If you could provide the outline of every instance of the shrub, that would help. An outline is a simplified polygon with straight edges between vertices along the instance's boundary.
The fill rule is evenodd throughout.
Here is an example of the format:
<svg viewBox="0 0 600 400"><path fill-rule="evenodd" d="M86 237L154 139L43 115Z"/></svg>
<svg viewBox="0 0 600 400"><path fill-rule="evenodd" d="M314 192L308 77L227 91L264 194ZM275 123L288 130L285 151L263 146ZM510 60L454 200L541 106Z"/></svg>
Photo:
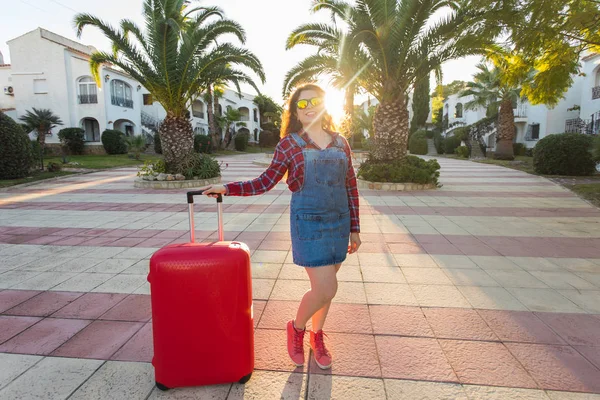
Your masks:
<svg viewBox="0 0 600 400"><path fill-rule="evenodd" d="M209 135L201 134L196 134L194 137L194 151L197 153L210 153L212 145L211 144L211 139Z"/></svg>
<svg viewBox="0 0 600 400"><path fill-rule="evenodd" d="M125 135L121 132L117 130L105 130L102 134L101 139L102 143L107 154L127 154L127 145L125 139Z"/></svg>
<svg viewBox="0 0 600 400"><path fill-rule="evenodd" d="M405 159L389 162L375 161L369 158L368 160L362 163L359 169L358 177L367 181L376 182L408 183L409 182L421 184L438 184L440 164L434 159L427 161L415 156L409 155Z"/></svg>
<svg viewBox="0 0 600 400"><path fill-rule="evenodd" d="M234 138L234 145L236 150L239 151L245 151L248 145L249 139L249 135L245 133L238 133Z"/></svg>
<svg viewBox="0 0 600 400"><path fill-rule="evenodd" d="M411 154L422 155L427 154L428 150L428 146L425 131L419 130L412 135L409 140L409 150Z"/></svg>
<svg viewBox="0 0 600 400"><path fill-rule="evenodd" d="M365 139L365 137L362 132L356 132L352 137L352 148L355 149L362 149L363 139Z"/></svg>
<svg viewBox="0 0 600 400"><path fill-rule="evenodd" d="M437 154L444 154L444 137L442 136L440 132L436 131L434 135L434 144L436 148Z"/></svg>
<svg viewBox="0 0 600 400"><path fill-rule="evenodd" d="M220 176L221 171L220 164L216 159L209 155L200 153L201 154L195 153L189 157L181 164L180 169L172 172L183 174L188 179L192 179L196 177L200 179L208 179ZM170 170L167 165L166 170Z"/></svg>
<svg viewBox="0 0 600 400"><path fill-rule="evenodd" d="M15 179L27 176L32 165L32 147L28 136L19 125L13 119L1 112L0 113L0 179ZM40 154L38 149L37 158L39 158Z"/></svg>
<svg viewBox="0 0 600 400"><path fill-rule="evenodd" d="M513 151L515 156L525 156L527 153L527 148L524 144L520 143L513 143Z"/></svg>
<svg viewBox="0 0 600 400"><path fill-rule="evenodd" d="M155 160L146 160L143 165L138 168L137 176L157 175L161 173L166 173L166 167L164 159L159 159Z"/></svg>
<svg viewBox="0 0 600 400"><path fill-rule="evenodd" d="M84 138L84 130L80 128L64 128L59 131L58 137L63 145L69 149L70 154L76 155L83 154L85 141Z"/></svg>
<svg viewBox="0 0 600 400"><path fill-rule="evenodd" d="M159 132L155 132L153 140L154 140L154 149L155 153L160 154L162 154L162 149L161 140Z"/></svg>
<svg viewBox="0 0 600 400"><path fill-rule="evenodd" d="M454 137L458 139L460 145L461 140L467 142L469 138L470 128L469 126L463 126L465 127L460 127L455 129L453 133Z"/></svg>
<svg viewBox="0 0 600 400"><path fill-rule="evenodd" d="M470 154L470 149L466 146L460 146L455 149L455 154L462 158L468 158Z"/></svg>
<svg viewBox="0 0 600 400"><path fill-rule="evenodd" d="M36 140L30 140L30 152L32 165L30 166L37 169L41 168L41 147L40 143ZM46 155L46 152L44 152L44 155Z"/></svg>
<svg viewBox="0 0 600 400"><path fill-rule="evenodd" d="M47 170L50 172L58 172L62 170L61 164L54 162L49 162L47 166Z"/></svg>
<svg viewBox="0 0 600 400"><path fill-rule="evenodd" d="M279 133L278 131L272 131L264 130L260 132L259 137L259 146L262 147L275 147L278 143L280 138Z"/></svg>
<svg viewBox="0 0 600 400"><path fill-rule="evenodd" d="M533 150L535 149L531 148L527 148L526 150L526 154L524 154L528 157L533 157Z"/></svg>
<svg viewBox="0 0 600 400"><path fill-rule="evenodd" d="M140 135L135 135L133 136L124 138L128 150L133 157L139 161L141 153L146 150L146 141L144 136Z"/></svg>
<svg viewBox="0 0 600 400"><path fill-rule="evenodd" d="M426 136L428 139L432 139L434 138L434 134L435 134L433 130L427 130L426 132Z"/></svg>
<svg viewBox="0 0 600 400"><path fill-rule="evenodd" d="M592 154L595 162L600 163L600 136L596 136L594 140L593 145Z"/></svg>
<svg viewBox="0 0 600 400"><path fill-rule="evenodd" d="M451 136L444 139L444 153L447 154L454 154L456 148L459 147L461 142L460 139L455 136Z"/></svg>
<svg viewBox="0 0 600 400"><path fill-rule="evenodd" d="M559 175L578 176L591 175L596 171L595 166L596 164L591 153L593 138L587 135L575 133L566 133L549 135L540 140L535 147L533 155L533 165L534 169L537 173L549 175Z"/></svg>

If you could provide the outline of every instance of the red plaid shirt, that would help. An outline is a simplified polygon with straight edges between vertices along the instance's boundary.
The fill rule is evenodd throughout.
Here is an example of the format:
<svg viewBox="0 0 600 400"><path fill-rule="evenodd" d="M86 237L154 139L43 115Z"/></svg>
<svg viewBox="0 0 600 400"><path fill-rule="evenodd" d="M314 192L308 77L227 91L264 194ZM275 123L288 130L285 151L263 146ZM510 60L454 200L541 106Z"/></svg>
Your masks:
<svg viewBox="0 0 600 400"><path fill-rule="evenodd" d="M226 189L226 195L237 196L249 196L262 194L272 189L285 175L289 171L286 182L292 192L298 191L303 186L304 172L304 160L302 149L290 135L280 140L275 150L271 165L259 177L249 181L232 182L225 185ZM344 147L348 160L348 167L346 179L346 187L351 218L351 232L360 232L359 211L359 198L355 173L352 163L350 146L344 137L332 132L332 141L327 148L335 145L336 137L339 136L343 139ZM307 144L306 148L320 149L306 133L302 131L301 136Z"/></svg>

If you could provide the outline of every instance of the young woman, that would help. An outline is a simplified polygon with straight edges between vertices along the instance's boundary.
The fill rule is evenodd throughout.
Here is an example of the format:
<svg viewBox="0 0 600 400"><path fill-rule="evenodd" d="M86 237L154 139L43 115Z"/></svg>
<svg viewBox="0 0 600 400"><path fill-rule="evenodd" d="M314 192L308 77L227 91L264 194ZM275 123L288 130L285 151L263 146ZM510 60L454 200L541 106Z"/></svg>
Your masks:
<svg viewBox="0 0 600 400"><path fill-rule="evenodd" d="M289 356L298 367L305 363L303 343L306 324L312 317L312 329L310 333L310 343L317 365L323 369L331 368L332 360L331 355L325 346L322 329L329 309L338 287L336 274L348 253L355 253L361 245L359 221L359 204L355 173L351 161L351 150L345 138L331 130L331 118L326 112L324 104L325 92L317 85L306 85L296 90L290 98L284 117L281 132L282 138L276 147L273 159L268 169L257 178L246 182L234 182L223 185L212 185L201 188L209 197L215 197L218 193L231 196L246 196L262 194L273 188L288 171L287 184L292 193L290 215L292 250L294 263L305 268L310 280L311 289L304 294L294 320L287 322L287 341Z"/></svg>

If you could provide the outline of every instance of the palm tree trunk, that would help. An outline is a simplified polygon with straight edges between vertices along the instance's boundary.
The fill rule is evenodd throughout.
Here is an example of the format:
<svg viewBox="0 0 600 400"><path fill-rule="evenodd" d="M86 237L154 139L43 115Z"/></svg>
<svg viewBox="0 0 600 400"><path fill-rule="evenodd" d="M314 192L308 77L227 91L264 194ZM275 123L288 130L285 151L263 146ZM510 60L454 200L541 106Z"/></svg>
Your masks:
<svg viewBox="0 0 600 400"><path fill-rule="evenodd" d="M216 151L218 144L216 141L216 135L215 137L216 129L215 118L213 106L213 95L212 86L209 84L207 88L207 113L209 129L209 134L211 139L212 149Z"/></svg>
<svg viewBox="0 0 600 400"><path fill-rule="evenodd" d="M409 114L404 96L400 96L391 100L384 100L376 107L373 123L375 140L374 147L372 151L372 155L375 160L387 162L404 159L407 154L407 146L409 130Z"/></svg>
<svg viewBox="0 0 600 400"><path fill-rule="evenodd" d="M192 125L188 119L183 117L177 117L168 115L163 121L159 128L163 154L168 172L181 173L181 167L183 163L189 156L193 154L193 146L194 142Z"/></svg>
<svg viewBox="0 0 600 400"><path fill-rule="evenodd" d="M352 129L354 116L354 94L355 90L354 85L350 85L350 86L346 88L345 96L344 109L344 117L341 126L341 132L349 141L352 148L354 144L353 141Z"/></svg>
<svg viewBox="0 0 600 400"><path fill-rule="evenodd" d="M510 99L506 99L501 102L499 114L498 135L498 139L494 156L495 159L510 160L514 159L513 141L515 133L514 115L512 103Z"/></svg>

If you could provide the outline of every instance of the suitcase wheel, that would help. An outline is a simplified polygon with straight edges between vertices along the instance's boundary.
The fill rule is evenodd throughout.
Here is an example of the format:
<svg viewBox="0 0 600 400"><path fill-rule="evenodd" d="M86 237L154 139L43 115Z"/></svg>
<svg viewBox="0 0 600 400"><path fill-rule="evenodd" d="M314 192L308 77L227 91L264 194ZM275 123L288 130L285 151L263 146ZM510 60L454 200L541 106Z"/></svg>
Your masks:
<svg viewBox="0 0 600 400"><path fill-rule="evenodd" d="M250 379L252 375L252 373L249 374L241 378L239 381L240 384L244 384L248 382Z"/></svg>
<svg viewBox="0 0 600 400"><path fill-rule="evenodd" d="M170 388L158 382L155 382L157 388L162 391L166 391L170 389Z"/></svg>

